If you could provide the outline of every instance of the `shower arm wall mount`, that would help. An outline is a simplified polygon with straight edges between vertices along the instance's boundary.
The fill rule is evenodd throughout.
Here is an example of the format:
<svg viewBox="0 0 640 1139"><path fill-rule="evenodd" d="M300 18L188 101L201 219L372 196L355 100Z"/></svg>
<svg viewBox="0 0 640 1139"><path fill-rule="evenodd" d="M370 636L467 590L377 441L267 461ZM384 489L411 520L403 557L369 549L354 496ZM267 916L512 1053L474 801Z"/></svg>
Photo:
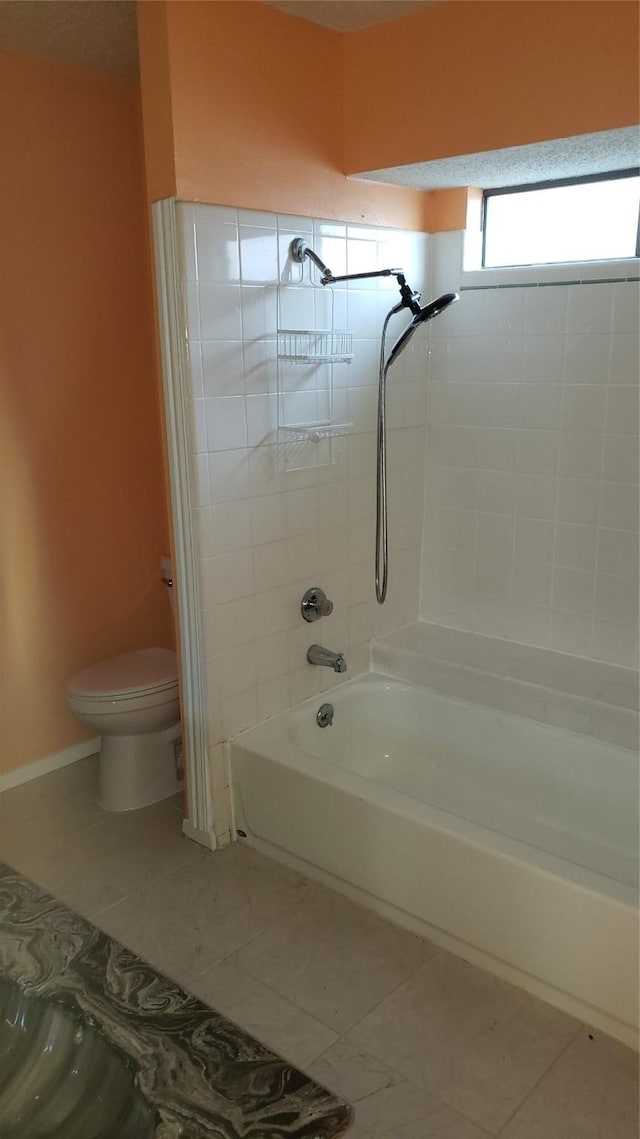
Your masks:
<svg viewBox="0 0 640 1139"><path fill-rule="evenodd" d="M290 254L293 261L303 265L305 258L309 258L316 266L322 274L320 283L325 286L347 281L352 281L392 276L396 277L400 289L401 301L397 307L396 311L407 307L415 316L420 310L419 300L420 293L414 292L407 283L402 269L390 268L354 274L334 275L322 260L302 237L296 237L290 244Z"/></svg>

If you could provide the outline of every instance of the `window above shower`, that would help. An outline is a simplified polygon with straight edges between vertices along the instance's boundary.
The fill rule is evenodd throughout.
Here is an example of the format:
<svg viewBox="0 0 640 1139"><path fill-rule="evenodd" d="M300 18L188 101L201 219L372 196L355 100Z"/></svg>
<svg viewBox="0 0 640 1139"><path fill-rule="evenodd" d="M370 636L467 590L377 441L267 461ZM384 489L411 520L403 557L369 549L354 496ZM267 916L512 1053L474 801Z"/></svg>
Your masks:
<svg viewBox="0 0 640 1139"><path fill-rule="evenodd" d="M482 206L482 268L489 269L545 264L549 265L633 258L639 256L640 170L633 169L572 179L491 189L484 192Z"/></svg>

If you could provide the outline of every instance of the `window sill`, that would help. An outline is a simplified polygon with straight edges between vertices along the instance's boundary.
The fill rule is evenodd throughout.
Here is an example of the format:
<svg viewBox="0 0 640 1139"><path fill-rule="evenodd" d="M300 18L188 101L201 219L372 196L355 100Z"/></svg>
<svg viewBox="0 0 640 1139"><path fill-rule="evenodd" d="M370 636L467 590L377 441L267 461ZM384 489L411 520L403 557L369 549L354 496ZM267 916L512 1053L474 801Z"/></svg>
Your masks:
<svg viewBox="0 0 640 1139"><path fill-rule="evenodd" d="M460 283L462 288L499 287L525 285L627 280L640 278L640 258L633 257L619 260L567 263L550 265L546 264L488 269L463 270Z"/></svg>

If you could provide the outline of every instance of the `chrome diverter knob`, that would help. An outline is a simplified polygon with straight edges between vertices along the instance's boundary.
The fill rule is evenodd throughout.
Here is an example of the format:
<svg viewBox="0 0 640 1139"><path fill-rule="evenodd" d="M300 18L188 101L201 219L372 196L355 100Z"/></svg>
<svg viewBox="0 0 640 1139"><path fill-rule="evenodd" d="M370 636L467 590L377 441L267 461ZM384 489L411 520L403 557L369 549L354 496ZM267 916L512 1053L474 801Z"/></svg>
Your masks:
<svg viewBox="0 0 640 1139"><path fill-rule="evenodd" d="M326 596L323 590L319 587L311 587L304 595L301 602L301 614L305 621L309 622L313 622L324 616L329 616L333 610L333 604Z"/></svg>

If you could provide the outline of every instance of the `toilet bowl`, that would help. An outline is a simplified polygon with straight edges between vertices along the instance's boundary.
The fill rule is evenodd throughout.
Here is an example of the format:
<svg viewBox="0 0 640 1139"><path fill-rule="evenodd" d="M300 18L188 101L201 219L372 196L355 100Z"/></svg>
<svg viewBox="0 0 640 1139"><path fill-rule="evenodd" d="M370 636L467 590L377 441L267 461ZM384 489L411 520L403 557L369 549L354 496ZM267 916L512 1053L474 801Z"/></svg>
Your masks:
<svg viewBox="0 0 640 1139"><path fill-rule="evenodd" d="M176 757L180 749L179 697L176 654L165 648L150 648L110 658L83 670L69 680L66 691L68 704L76 718L102 736L99 767L99 803L107 810L120 811L140 808L177 793L184 785L177 775Z"/></svg>

